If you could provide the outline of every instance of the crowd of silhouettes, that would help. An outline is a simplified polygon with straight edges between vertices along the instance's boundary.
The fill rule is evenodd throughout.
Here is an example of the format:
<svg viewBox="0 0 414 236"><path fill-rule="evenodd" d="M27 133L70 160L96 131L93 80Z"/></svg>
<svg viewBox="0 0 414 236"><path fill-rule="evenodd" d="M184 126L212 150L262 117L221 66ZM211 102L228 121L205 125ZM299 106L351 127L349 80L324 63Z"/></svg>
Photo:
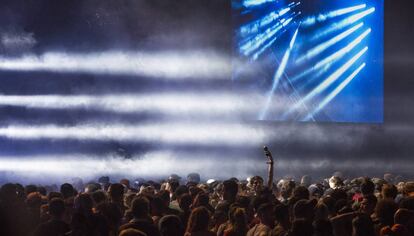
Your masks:
<svg viewBox="0 0 414 236"><path fill-rule="evenodd" d="M195 173L189 174L185 180L174 174L165 180L157 182L140 179L131 181L125 178L112 184L109 177L101 177L95 182L83 184L78 181L72 184L64 183L60 187L28 185L24 186L14 183L3 184L0 189L0 235L9 236L59 236L63 235L84 236L211 236L371 236L414 236L414 183L386 173L382 178L361 177L352 179L347 178L340 173L335 173L332 177L314 182L310 176L304 176L299 180L283 178L273 183L273 161L268 161L270 178L266 183L262 177L256 176L243 180L233 178L222 181L212 179L202 182L199 174Z"/></svg>

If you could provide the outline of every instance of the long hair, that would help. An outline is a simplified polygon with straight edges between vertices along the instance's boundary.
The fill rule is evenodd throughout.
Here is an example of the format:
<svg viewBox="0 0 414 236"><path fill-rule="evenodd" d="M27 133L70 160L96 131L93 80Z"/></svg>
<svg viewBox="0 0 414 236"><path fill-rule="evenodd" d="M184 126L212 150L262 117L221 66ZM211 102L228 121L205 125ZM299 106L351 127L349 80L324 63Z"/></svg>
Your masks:
<svg viewBox="0 0 414 236"><path fill-rule="evenodd" d="M194 209L193 209L189 218L188 224L187 226L186 233L191 233L201 231L207 231L210 219L209 211L204 207L198 207Z"/></svg>
<svg viewBox="0 0 414 236"><path fill-rule="evenodd" d="M229 220L231 225L231 229L230 230L237 235L243 236L247 234L248 231L247 218L245 210L242 208L235 207L230 210L229 216Z"/></svg>

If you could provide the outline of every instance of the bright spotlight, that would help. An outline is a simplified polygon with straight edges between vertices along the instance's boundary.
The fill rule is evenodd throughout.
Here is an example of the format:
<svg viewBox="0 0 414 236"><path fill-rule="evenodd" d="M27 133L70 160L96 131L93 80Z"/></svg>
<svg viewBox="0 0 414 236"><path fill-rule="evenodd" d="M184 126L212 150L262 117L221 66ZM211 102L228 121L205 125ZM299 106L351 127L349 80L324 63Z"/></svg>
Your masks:
<svg viewBox="0 0 414 236"><path fill-rule="evenodd" d="M330 25L325 29L323 31L316 34L309 40L314 41L331 33L335 32L355 23L367 16L371 14L375 11L375 7L372 7L362 12L355 14L344 19L331 25Z"/></svg>
<svg viewBox="0 0 414 236"><path fill-rule="evenodd" d="M258 20L252 22L240 27L240 36L244 38L248 35L257 33L262 30L269 25L277 20L280 20L280 16L281 17L291 10L291 7L287 7L282 9L281 10L272 12Z"/></svg>
<svg viewBox="0 0 414 236"><path fill-rule="evenodd" d="M310 100L321 93L326 89L333 83L353 65L368 49L368 47L365 47L348 61L338 69L325 80L321 83L298 102L289 109L284 115L285 116L289 115L290 114L304 104L305 104Z"/></svg>
<svg viewBox="0 0 414 236"><path fill-rule="evenodd" d="M259 6L264 4L273 2L277 2L277 0L244 0L243 2L243 6L247 8Z"/></svg>
<svg viewBox="0 0 414 236"><path fill-rule="evenodd" d="M296 76L290 79L291 82L296 82L308 75L319 70L327 71L333 63L337 61L350 52L357 46L361 43L364 38L371 32L371 29L369 28L362 33L356 38L346 46L337 51L324 59L315 64L314 66L308 69Z"/></svg>
<svg viewBox="0 0 414 236"><path fill-rule="evenodd" d="M256 36L252 39L240 46L240 51L243 55L248 56L256 50L260 48L266 41L276 36L276 35L279 31L283 29L283 27L290 23L293 19L293 17L292 17L288 19L283 19L270 28L268 28L265 32L260 34Z"/></svg>
<svg viewBox="0 0 414 236"><path fill-rule="evenodd" d="M170 116L185 116L195 114L205 117L217 116L234 113L247 114L251 114L256 110L255 105L258 100L257 96L248 93L235 95L236 94L215 92L211 93L187 93L170 92L166 93L148 93L139 95L133 94L111 95L0 95L0 105L42 109L62 109L66 110L79 109L96 110L121 114L135 114L145 112L152 112Z"/></svg>
<svg viewBox="0 0 414 236"><path fill-rule="evenodd" d="M259 118L261 120L265 119L266 116L271 103L272 98L275 91L284 72L287 65L288 59L289 61L290 54L296 40L298 34L299 28L298 26L291 40L288 48L285 53L279 66L274 76L273 81L272 87L265 104L265 106Z"/></svg>
<svg viewBox="0 0 414 236"><path fill-rule="evenodd" d="M330 47L335 44L344 39L356 31L363 26L363 21L355 26L336 36L327 41L322 43L311 49L304 55L297 59L296 62L298 64L302 63L305 59L307 60L311 59L316 56L323 52Z"/></svg>
<svg viewBox="0 0 414 236"><path fill-rule="evenodd" d="M218 123L182 122L162 122L158 123L152 122L150 123L142 123L138 125L130 125L109 123L101 123L70 126L44 125L12 125L5 127L0 127L0 137L17 140L40 140L44 139L59 140L66 140L70 139L84 141L117 141L140 142L150 142L179 145L199 145L203 146L218 145L258 145L263 142L264 138L268 137L264 131L246 125L222 122Z"/></svg>
<svg viewBox="0 0 414 236"><path fill-rule="evenodd" d="M186 79L226 79L231 72L231 65L228 61L228 57L214 54L206 51L170 52L135 52L107 51L109 52L77 54L68 53L50 52L39 56L35 55L26 55L20 58L12 58L0 57L0 70L29 71L46 71L70 73L109 74L113 75L128 75L153 77L161 79L171 79L175 80Z"/></svg>
<svg viewBox="0 0 414 236"><path fill-rule="evenodd" d="M362 4L356 6L340 9L329 12L325 14L320 14L317 16L312 16L307 18L303 21L303 25L305 26L309 26L313 25L318 22L323 22L329 19L336 17L353 12L361 9L366 8L366 4Z"/></svg>
<svg viewBox="0 0 414 236"><path fill-rule="evenodd" d="M306 121L310 120L313 116L319 112L328 104L345 88L359 73L366 65L366 63L364 63L360 66L349 76L337 87L325 98L323 100L316 108L313 112L307 115L304 119Z"/></svg>

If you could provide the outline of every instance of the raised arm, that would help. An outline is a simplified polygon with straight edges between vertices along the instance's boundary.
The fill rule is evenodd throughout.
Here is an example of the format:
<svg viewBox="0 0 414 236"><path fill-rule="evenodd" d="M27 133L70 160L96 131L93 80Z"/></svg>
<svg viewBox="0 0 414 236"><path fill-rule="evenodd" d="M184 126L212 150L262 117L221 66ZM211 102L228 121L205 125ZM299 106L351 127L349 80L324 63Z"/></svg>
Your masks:
<svg viewBox="0 0 414 236"><path fill-rule="evenodd" d="M268 165L268 180L267 185L269 189L272 189L273 185L274 167L274 162L273 157L271 153L268 148L268 147L265 146L264 148L264 152L266 156L268 159L267 163Z"/></svg>

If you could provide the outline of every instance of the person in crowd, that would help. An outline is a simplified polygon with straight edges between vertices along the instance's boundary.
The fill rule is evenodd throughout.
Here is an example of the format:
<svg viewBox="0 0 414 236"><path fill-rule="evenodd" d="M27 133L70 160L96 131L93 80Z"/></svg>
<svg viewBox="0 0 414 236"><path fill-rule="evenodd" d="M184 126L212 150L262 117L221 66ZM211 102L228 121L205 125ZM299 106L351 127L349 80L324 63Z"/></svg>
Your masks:
<svg viewBox="0 0 414 236"><path fill-rule="evenodd" d="M94 213L92 209L93 207L93 201L90 195L86 193L81 193L75 198L74 205L74 212L72 216L71 224L70 224L72 231L71 236L94 236L103 235L107 236L109 233L109 227L106 223L105 219L101 215Z"/></svg>
<svg viewBox="0 0 414 236"><path fill-rule="evenodd" d="M159 221L158 226L161 236L183 236L184 234L185 228L184 230L184 225L179 217L175 215L167 215L162 217Z"/></svg>
<svg viewBox="0 0 414 236"><path fill-rule="evenodd" d="M70 228L68 224L62 220L65 212L65 204L62 198L54 198L49 201L48 208L48 212L50 216L50 220L44 223L40 224L37 228L34 233L34 236L50 236L65 235L69 233L70 232Z"/></svg>
<svg viewBox="0 0 414 236"><path fill-rule="evenodd" d="M250 236L254 236L271 235L274 227L275 227L275 218L273 213L274 209L274 205L270 203L265 203L260 205L257 211L257 215L259 220L259 223L254 226L248 231L247 235Z"/></svg>
<svg viewBox="0 0 414 236"><path fill-rule="evenodd" d="M130 222L125 224L121 226L119 230L121 231L127 229L133 228L141 231L148 235L155 236L159 236L160 234L157 226L155 226L150 214L150 202L147 198L143 196L139 196L132 201L132 212L133 218Z"/></svg>
<svg viewBox="0 0 414 236"><path fill-rule="evenodd" d="M414 182L387 173L384 178L348 177L342 173L335 173L329 178L318 179L313 176L286 176L280 179L273 179L273 158L268 150L264 152L267 158L268 172L266 181L262 176L254 176L246 180L232 177L223 181L215 178L204 182L198 173L189 174L184 182L178 175L172 174L168 179L158 182L135 177L131 183L126 177L112 184L109 176L86 181L80 180L74 185L67 183L57 186L25 185L13 183L2 184L0 188L0 236L47 236L51 235L64 236L127 236L132 235L161 236L214 236L351 236L414 236Z"/></svg>
<svg viewBox="0 0 414 236"><path fill-rule="evenodd" d="M214 236L215 234L208 229L210 221L210 214L208 210L204 207L200 207L193 209L189 218L185 234L185 236Z"/></svg>

